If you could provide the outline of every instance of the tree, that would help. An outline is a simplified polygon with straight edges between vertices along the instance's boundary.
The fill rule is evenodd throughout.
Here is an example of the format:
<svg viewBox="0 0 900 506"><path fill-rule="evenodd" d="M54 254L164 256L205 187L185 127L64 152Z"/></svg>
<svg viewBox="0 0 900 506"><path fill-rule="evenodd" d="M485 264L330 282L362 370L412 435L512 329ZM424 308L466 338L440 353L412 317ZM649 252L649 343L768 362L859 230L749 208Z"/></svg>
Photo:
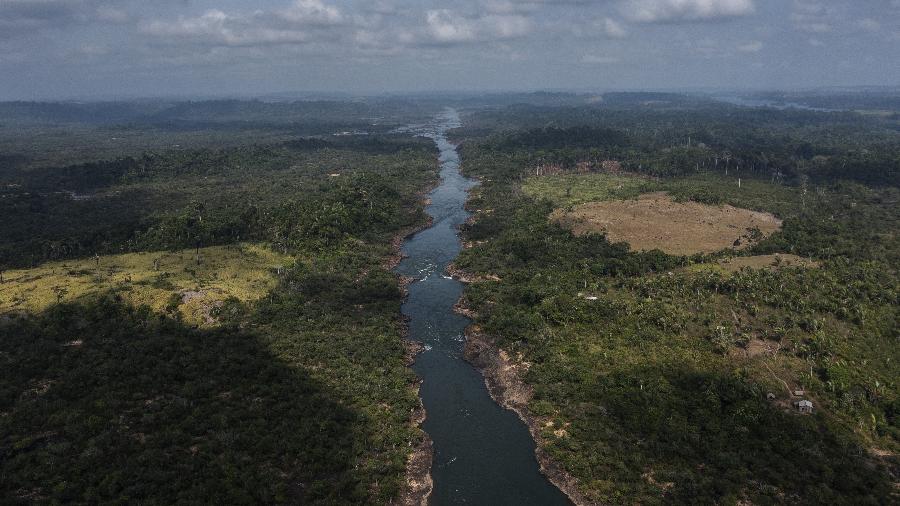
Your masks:
<svg viewBox="0 0 900 506"><path fill-rule="evenodd" d="M65 296L68 292L68 289L62 286L58 285L51 288L57 299L57 304L60 304Z"/></svg>

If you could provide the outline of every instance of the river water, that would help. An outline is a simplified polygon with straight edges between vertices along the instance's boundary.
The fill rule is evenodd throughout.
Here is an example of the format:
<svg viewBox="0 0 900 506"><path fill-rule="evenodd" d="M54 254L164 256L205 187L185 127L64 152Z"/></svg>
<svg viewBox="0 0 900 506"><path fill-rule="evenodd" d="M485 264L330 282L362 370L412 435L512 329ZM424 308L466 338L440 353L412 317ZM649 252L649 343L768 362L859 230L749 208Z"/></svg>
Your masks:
<svg viewBox="0 0 900 506"><path fill-rule="evenodd" d="M407 239L402 248L405 258L396 269L398 273L414 278L402 310L409 318L409 338L425 345L413 368L423 380L420 393L428 417L422 427L433 439L434 457L432 472L434 486L430 504L521 505L568 505L568 499L541 474L534 453L534 443L526 427L515 413L502 408L489 397L482 375L463 358L464 330L470 321L452 310L462 293L464 285L446 275L445 269L462 249L456 228L470 216L464 208L468 190L476 183L460 174L458 151L446 138L447 130L461 125L455 110L447 109L430 124L410 128L411 132L433 139L440 151L441 183L430 195L431 203L426 210L433 219L432 226Z"/></svg>

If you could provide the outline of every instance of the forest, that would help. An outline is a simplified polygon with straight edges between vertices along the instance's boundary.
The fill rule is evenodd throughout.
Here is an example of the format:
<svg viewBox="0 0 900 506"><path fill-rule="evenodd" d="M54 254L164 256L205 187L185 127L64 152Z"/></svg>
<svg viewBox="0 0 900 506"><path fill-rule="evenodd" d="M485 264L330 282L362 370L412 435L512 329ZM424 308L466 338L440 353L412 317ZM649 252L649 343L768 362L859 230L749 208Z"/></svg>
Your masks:
<svg viewBox="0 0 900 506"><path fill-rule="evenodd" d="M0 103L0 418L0 502L15 504L194 504L398 504L405 491L408 457L427 437L415 422L421 405L402 313L403 283L391 269L399 259L398 240L428 224L425 196L438 183L438 154L432 141L402 131L403 125L424 124L447 105L461 112L462 127L451 131L465 175L479 179L466 204L473 216L460 230L465 247L453 266L469 280L459 306L474 319L472 327L514 360L529 394L526 417L538 428L537 445L575 484L586 504L888 504L896 502L900 473L900 312L900 122L892 94L761 94L743 98L805 107L745 107L702 93L551 93L547 92L340 99ZM695 227L725 229L724 244L704 249L672 250L670 241L699 242L675 225L687 215ZM769 225L732 225L745 216Z"/></svg>
<svg viewBox="0 0 900 506"><path fill-rule="evenodd" d="M28 150L7 155L21 162L3 166L0 195L0 361L0 494L4 503L37 504L81 503L382 504L397 500L404 482L407 456L423 435L410 418L419 405L400 318L401 291L397 277L389 271L394 238L424 224L422 196L436 181L436 152L429 141L380 131L369 135L331 135L369 122L370 107L348 104L298 104L289 110L297 132L329 120L327 134L312 136L287 133L277 121L262 124L270 136L242 139L249 131L226 128L227 143L202 129L195 132L203 140L168 150L157 139L178 137L178 131L145 122L117 126L116 121L132 120L120 106L100 107L100 113L66 105L4 104L0 109L24 112L22 122L46 121L93 136L114 134L119 128L139 131L130 143L145 149L52 166L30 163ZM199 104L173 105L164 115L201 116L200 110L217 111L208 121L241 120L260 108L258 104ZM102 120L104 133L83 121L82 114ZM65 143L43 160L65 160ZM393 121L422 116L416 107Z"/></svg>
<svg viewBox="0 0 900 506"><path fill-rule="evenodd" d="M895 117L732 106L659 96L612 100L594 108L515 106L470 112L454 135L461 145L463 171L481 181L468 203L475 216L462 232L468 246L455 265L475 281L467 286L463 303L476 317L476 327L528 370L522 378L533 391L527 412L541 428L537 443L574 478L586 502L658 504L886 504L897 500L900 441L898 302L900 130ZM707 253L671 254L655 248L634 249L602 232L574 234L559 217L598 203L620 202L634 210L643 197L664 194L674 199L668 212L687 202L717 212L734 208L771 213L782 227L768 237L748 229L741 246ZM798 412L800 398L813 399L813 414ZM612 228L616 216L599 215L596 222Z"/></svg>

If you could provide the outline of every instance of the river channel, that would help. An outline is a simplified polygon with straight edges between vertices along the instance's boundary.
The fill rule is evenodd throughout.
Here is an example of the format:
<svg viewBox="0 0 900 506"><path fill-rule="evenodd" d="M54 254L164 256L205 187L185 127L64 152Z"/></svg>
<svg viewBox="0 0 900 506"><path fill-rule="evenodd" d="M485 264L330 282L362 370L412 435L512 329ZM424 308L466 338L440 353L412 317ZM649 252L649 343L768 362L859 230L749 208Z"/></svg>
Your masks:
<svg viewBox="0 0 900 506"><path fill-rule="evenodd" d="M482 374L463 359L464 331L470 320L454 312L453 307L462 294L463 284L445 274L446 268L462 249L457 227L470 216L464 207L468 191L477 183L460 174L460 161L456 146L446 139L447 131L461 124L457 112L448 108L430 124L410 128L412 133L433 139L440 152L440 185L431 192L427 210L434 224L404 241L402 249L405 257L396 270L400 274L414 279L402 310L409 319L409 338L424 344L424 350L416 359L414 369L423 381L420 393L427 415L423 428L433 440L434 456L432 471L434 487L430 500L431 505L460 504L493 505L567 505L569 500L541 474L534 452L535 444L523 422L514 413L499 406L489 397Z"/></svg>

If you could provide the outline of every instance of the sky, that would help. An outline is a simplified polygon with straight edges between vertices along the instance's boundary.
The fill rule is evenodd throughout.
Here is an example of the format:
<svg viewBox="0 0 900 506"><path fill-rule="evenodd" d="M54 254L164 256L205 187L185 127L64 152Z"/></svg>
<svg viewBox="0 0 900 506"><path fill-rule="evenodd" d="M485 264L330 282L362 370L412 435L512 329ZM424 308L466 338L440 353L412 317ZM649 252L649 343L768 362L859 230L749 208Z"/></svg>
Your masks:
<svg viewBox="0 0 900 506"><path fill-rule="evenodd" d="M255 0L0 0L0 99L110 98L172 96L249 96L288 92L336 92L362 95L403 92L572 90L579 91L695 89L787 89L861 85L900 85L900 0Z"/></svg>

